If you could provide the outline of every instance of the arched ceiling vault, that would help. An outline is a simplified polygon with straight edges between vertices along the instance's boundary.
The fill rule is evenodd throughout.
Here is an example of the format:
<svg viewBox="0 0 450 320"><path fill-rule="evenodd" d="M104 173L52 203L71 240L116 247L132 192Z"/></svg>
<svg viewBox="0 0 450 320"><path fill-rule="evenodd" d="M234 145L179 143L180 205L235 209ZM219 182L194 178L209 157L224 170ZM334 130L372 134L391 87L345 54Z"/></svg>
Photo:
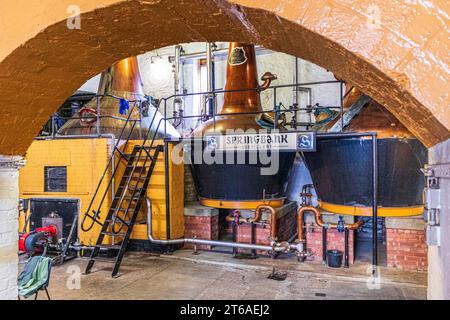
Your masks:
<svg viewBox="0 0 450 320"><path fill-rule="evenodd" d="M305 0L192 0L188 1L168 0L77 0L81 13L81 29L67 29L67 11L73 0L42 0L34 2L23 0L4 0L0 5L3 37L0 41L0 101L3 113L0 119L0 154L24 154L41 127L62 102L88 79L118 60L172 44L196 41L239 41L253 43L303 58L330 70L341 78L349 80L388 109L426 145L430 146L450 138L449 67L449 22L450 3L443 1L414 2L373 0L329 0L325 1Z"/></svg>

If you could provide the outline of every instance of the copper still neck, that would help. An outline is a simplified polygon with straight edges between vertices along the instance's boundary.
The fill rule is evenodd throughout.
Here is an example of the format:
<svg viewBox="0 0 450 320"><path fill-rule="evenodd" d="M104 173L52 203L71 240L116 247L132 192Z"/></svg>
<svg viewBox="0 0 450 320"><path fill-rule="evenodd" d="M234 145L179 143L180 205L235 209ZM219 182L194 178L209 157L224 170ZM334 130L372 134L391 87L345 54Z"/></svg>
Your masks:
<svg viewBox="0 0 450 320"><path fill-rule="evenodd" d="M229 47L226 74L226 81L225 90L244 90L246 91L225 92L223 106L220 114L224 114L244 112L262 111L259 92L257 90L258 86L256 60L255 48L254 45L245 44L237 42L232 42Z"/></svg>
<svg viewBox="0 0 450 320"><path fill-rule="evenodd" d="M125 124L125 120L129 115L120 113L119 100L108 95L110 95L132 101L144 101L144 92L138 65L137 57L130 57L117 62L106 70L102 72L98 90L98 95L103 95L100 99L94 98L90 101L76 114L74 119L69 119L61 128L57 133L61 135L108 134L113 134L119 136ZM132 131L130 138L139 138L148 131L144 125L140 131L131 128L131 124L129 122L123 134L125 138L130 131ZM136 120L140 119L140 114L139 107L130 101L129 108L132 113L129 119ZM101 117L98 124L96 116Z"/></svg>
<svg viewBox="0 0 450 320"><path fill-rule="evenodd" d="M141 78L137 58L135 57L130 57L125 59L124 59L117 62L110 67L101 74L101 78L99 83L98 94L110 94L125 98L129 97L131 95L144 96L144 92Z"/></svg>
<svg viewBox="0 0 450 320"><path fill-rule="evenodd" d="M238 129L243 130L257 130L261 129L260 123L273 123L273 119L268 115L258 113L240 114L238 113L257 112L262 112L262 108L260 98L260 91L267 89L270 85L271 81L276 79L276 76L267 71L261 78L264 82L262 86L258 85L255 47L253 45L236 42L231 42L229 48L228 58L227 60L226 79L224 101L221 111L214 121L211 119L206 122L195 130L194 135L203 135L211 133L224 133L229 129L234 130Z"/></svg>

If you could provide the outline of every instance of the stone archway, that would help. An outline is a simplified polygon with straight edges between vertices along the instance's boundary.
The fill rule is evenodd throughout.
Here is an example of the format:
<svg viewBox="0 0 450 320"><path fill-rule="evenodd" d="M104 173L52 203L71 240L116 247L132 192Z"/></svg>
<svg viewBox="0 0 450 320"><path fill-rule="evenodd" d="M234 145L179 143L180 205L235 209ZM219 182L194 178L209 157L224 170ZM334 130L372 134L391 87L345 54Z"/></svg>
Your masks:
<svg viewBox="0 0 450 320"><path fill-rule="evenodd" d="M79 0L81 29L68 29L66 21L70 0L55 1L43 0L35 4L17 0L3 2L0 17L3 22L4 38L0 47L0 100L4 108L0 122L1 128L8 128L0 133L0 154L24 154L40 127L68 96L86 80L119 59L175 43L197 41L242 41L260 44L268 48L301 57L329 69L341 78L348 79L385 106L425 144L431 146L450 137L449 86L448 49L448 29L446 24L449 8L435 0L429 5L368 1L328 0L324 2L276 0L259 1L251 0L195 0L183 2L172 0L90 0ZM408 17L417 19L414 24Z"/></svg>
<svg viewBox="0 0 450 320"><path fill-rule="evenodd" d="M0 222L3 226L2 250L10 250L1 262L8 265L4 277L11 279L9 288L0 292L0 298L15 298L18 292L13 280L17 278L17 239L13 236L17 229L17 166L21 165L17 159L1 155L23 155L42 125L64 100L86 80L119 59L176 43L196 41L240 41L254 43L306 59L328 69L341 78L349 80L384 105L427 146L436 146L430 149L432 163L448 163L450 146L449 61L449 26L450 4L444 1L430 0L425 3L417 1L353 0L195 0L186 1L170 0L77 0L75 8L72 0L42 0L35 2L24 0L3 0L0 4L0 26L2 30L0 41L0 102L2 107L0 141ZM449 277L444 271L450 263L449 234L442 237L441 248L434 248L430 256L435 258L430 266L430 297L450 297ZM80 9L81 29L67 29L68 10ZM448 230L448 218L442 221L442 230Z"/></svg>

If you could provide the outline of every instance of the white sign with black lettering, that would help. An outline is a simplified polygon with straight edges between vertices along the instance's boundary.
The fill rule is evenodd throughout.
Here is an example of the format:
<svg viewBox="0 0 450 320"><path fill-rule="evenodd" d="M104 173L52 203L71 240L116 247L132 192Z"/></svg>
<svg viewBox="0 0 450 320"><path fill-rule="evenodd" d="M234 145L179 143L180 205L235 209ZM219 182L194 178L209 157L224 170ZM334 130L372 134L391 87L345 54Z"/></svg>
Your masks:
<svg viewBox="0 0 450 320"><path fill-rule="evenodd" d="M315 151L315 132L281 132L279 133L255 134L243 134L210 136L206 136L207 148L219 151L249 151L268 150L291 151Z"/></svg>

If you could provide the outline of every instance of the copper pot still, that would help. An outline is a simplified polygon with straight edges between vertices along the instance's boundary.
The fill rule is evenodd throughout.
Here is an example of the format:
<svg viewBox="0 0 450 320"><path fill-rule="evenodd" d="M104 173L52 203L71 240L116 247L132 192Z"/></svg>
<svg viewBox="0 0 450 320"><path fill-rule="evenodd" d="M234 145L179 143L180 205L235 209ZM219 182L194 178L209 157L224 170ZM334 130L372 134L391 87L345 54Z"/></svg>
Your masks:
<svg viewBox="0 0 450 320"><path fill-rule="evenodd" d="M151 133L148 135L151 139L156 132L156 138L162 138L164 135L164 123L161 123L158 129L156 127L163 116L152 106L148 102L145 96L139 68L137 58L135 57L131 57L118 61L106 70L102 72L97 93L99 95L104 95L99 98L95 97L82 108L78 113L74 115L74 119L69 119L61 128L57 134L62 135L94 135L98 133L99 126L100 134L113 134L118 138L125 124L125 120L129 115L131 121L127 124L122 135L122 139L142 139L146 137L149 132L149 127L155 112L157 112L151 129ZM178 137L179 135L175 128L166 120L167 136ZM119 102L119 97L129 101L129 107L128 111L120 113ZM100 124L98 125L96 117L98 110L98 104L100 111ZM136 122L134 129L133 122ZM133 104L137 104L133 109ZM138 121L142 119L142 123Z"/></svg>
<svg viewBox="0 0 450 320"><path fill-rule="evenodd" d="M260 161L259 154L256 163L250 161L250 151L229 151L224 159L228 159L221 163L208 164L203 161L197 164L193 153L191 168L201 204L220 208L235 209L248 207L250 201L254 207L268 199L283 199L285 184L295 156L295 152L280 152L277 159L279 165L277 172L271 175L261 175L261 168L267 165ZM251 129L256 132L263 128L260 125L262 108L260 98L260 92L270 86L270 82L277 78L269 73L265 73L261 79L265 82L261 85L258 84L256 63L255 46L248 44L234 42L230 44L228 53L226 82L224 100L222 108L215 120L210 119L194 131L194 136L199 139L205 135L224 134L229 130L233 131L237 129L245 131ZM231 163L227 162L231 154L233 159ZM237 158L246 160L237 164ZM255 112L251 114L234 114L247 112ZM264 121L271 118L265 116Z"/></svg>
<svg viewBox="0 0 450 320"><path fill-rule="evenodd" d="M378 199L380 216L404 216L420 214L423 203L422 194L425 182L421 169L427 161L427 149L387 109L372 99L349 124L344 128L343 132L376 132L378 140ZM317 152L303 154L310 173L320 201L325 210L331 211L342 214L354 214L356 208L361 212L370 215L372 203L372 147L371 137L332 139L317 139ZM363 93L354 87L347 95L344 105L344 111L348 109ZM327 131L340 117L336 117L324 125L321 131Z"/></svg>

